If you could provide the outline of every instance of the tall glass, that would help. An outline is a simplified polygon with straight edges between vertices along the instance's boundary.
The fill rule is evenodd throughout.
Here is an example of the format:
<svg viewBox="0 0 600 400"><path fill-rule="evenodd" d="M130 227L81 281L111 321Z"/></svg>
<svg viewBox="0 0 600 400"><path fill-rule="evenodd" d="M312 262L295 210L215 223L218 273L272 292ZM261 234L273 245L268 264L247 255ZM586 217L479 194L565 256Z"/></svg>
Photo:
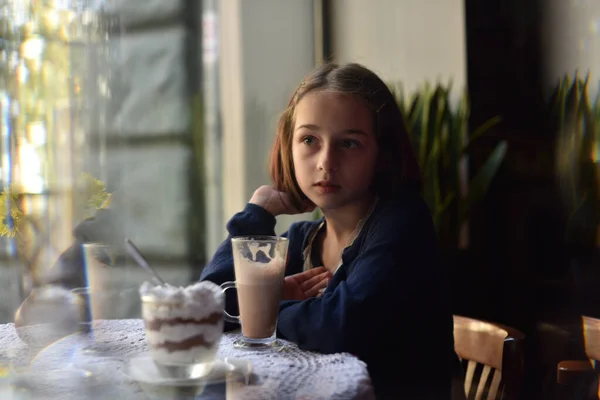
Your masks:
<svg viewBox="0 0 600 400"><path fill-rule="evenodd" d="M236 288L240 315L235 317L224 311L226 321L240 323L242 336L234 342L234 346L241 348L266 348L281 347L281 342L276 340L276 327L280 302L282 295L288 248L288 238L265 236L249 236L245 237L235 237L231 239L236 282L225 282L220 286L225 290Z"/></svg>
<svg viewBox="0 0 600 400"><path fill-rule="evenodd" d="M82 329L90 334L91 344L83 349L88 353L111 355L113 349L111 343L103 344L101 329L97 328L98 320L139 318L141 314L141 305L137 287L126 283L128 265L132 262L128 256L124 246L100 243L87 243L83 245L86 287L77 288L72 291L79 299L82 305Z"/></svg>

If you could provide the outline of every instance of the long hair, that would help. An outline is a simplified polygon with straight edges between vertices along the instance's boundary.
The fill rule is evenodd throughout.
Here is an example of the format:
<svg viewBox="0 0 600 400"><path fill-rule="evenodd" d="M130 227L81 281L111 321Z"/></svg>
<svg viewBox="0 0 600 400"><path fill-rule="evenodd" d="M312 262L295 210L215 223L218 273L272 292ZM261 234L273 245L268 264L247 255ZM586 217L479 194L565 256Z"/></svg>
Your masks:
<svg viewBox="0 0 600 400"><path fill-rule="evenodd" d="M275 140L270 154L270 173L273 184L276 188L289 194L295 206L299 206L308 199L301 190L296 180L292 156L292 139L295 122L295 110L301 99L311 91L325 90L357 96L365 100L371 110L374 123L374 130L379 150L377 165L383 167L377 171L373 186L377 196L384 197L402 190L420 189L422 183L420 169L412 148L402 115L394 97L387 85L373 72L360 64L352 63L339 66L334 63L327 63L314 70L297 88L290 99L286 109L279 118Z"/></svg>

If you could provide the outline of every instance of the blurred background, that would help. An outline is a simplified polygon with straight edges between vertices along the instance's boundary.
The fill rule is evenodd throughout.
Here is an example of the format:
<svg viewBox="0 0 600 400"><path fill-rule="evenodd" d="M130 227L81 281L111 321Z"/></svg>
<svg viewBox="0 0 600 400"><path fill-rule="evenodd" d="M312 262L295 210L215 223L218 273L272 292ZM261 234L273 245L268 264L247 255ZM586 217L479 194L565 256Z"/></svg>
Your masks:
<svg viewBox="0 0 600 400"><path fill-rule="evenodd" d="M598 179L600 156L600 107L598 92L600 60L600 3L592 0L128 0L0 0L0 178L2 221L0 225L0 323L13 321L15 309L74 241L73 229L109 209L113 232L130 237L167 280L184 285L194 280L226 234L224 227L228 219L243 207L257 186L268 183L267 162L276 122L296 86L314 67L327 60L362 63L380 75L396 93L424 171L424 194L433 214L451 287L453 313L509 325L526 333L524 398L542 398L555 390L557 361L585 358L580 315L600 316L600 209ZM134 286L147 278L142 269L133 269L117 279L129 279ZM312 216L279 217L278 233L294 221Z"/></svg>

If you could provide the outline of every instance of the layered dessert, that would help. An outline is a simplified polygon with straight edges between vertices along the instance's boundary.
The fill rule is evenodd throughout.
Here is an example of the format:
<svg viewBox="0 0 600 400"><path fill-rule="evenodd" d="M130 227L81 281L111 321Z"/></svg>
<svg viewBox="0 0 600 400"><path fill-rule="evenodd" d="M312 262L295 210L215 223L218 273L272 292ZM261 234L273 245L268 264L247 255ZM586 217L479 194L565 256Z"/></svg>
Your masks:
<svg viewBox="0 0 600 400"><path fill-rule="evenodd" d="M187 365L205 363L212 363L215 357L223 330L223 320L224 294L219 286L211 282L203 281L184 288L168 285L155 286L146 282L140 288L140 293L142 300L142 314L151 355L155 362L164 365Z"/></svg>

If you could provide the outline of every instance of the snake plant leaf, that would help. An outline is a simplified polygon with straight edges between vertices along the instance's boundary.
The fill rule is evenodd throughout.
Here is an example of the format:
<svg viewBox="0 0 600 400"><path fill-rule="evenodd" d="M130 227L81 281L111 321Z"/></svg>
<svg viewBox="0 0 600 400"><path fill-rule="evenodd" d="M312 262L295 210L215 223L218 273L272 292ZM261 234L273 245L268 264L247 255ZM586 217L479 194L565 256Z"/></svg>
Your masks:
<svg viewBox="0 0 600 400"><path fill-rule="evenodd" d="M556 88L552 94L551 101L552 107L551 111L551 115L555 117L558 125L558 129L563 129L563 125L565 117L565 113L564 113L567 95L570 88L570 83L567 75L559 84Z"/></svg>
<svg viewBox="0 0 600 400"><path fill-rule="evenodd" d="M445 213L448 208L456 198L456 194L453 192L449 192L443 202L440 204L439 209L439 213L441 214Z"/></svg>
<svg viewBox="0 0 600 400"><path fill-rule="evenodd" d="M454 167L454 161L452 157L453 150L452 152L451 142L453 138L453 133L454 121L452 113L450 108L446 107L442 118L443 122L441 126L440 136L442 140L441 141L441 146L444 150L441 154L441 166L446 170Z"/></svg>
<svg viewBox="0 0 600 400"><path fill-rule="evenodd" d="M470 110L468 98L468 93L465 91L459 104L455 114L453 116L451 136L449 149L450 153L449 155L451 168L449 175L449 178L453 187L458 187L460 184L460 164L462 157L462 151L468 132L468 122Z"/></svg>
<svg viewBox="0 0 600 400"><path fill-rule="evenodd" d="M441 150L437 153L443 153L443 148L440 142L440 136L444 113L447 107L445 100L445 95L442 88L438 86L433 93L430 103L431 104L429 112L430 116L428 119L427 131L424 131L427 137L427 143L430 147L426 150L427 154L431 152L434 146L438 146Z"/></svg>
<svg viewBox="0 0 600 400"><path fill-rule="evenodd" d="M502 164L508 148L508 145L506 141L501 141L496 146L488 158L480 169L470 183L467 197L464 201L460 203L459 216L459 221L465 221L468 217L474 205L479 203L483 199Z"/></svg>
<svg viewBox="0 0 600 400"><path fill-rule="evenodd" d="M422 103L422 112L419 127L419 132L422 132L419 136L420 140L419 147L419 159L422 166L426 161L427 153L430 145L429 142L429 132L430 112L431 95L429 89L429 85L426 85L423 95L420 99L421 99Z"/></svg>
<svg viewBox="0 0 600 400"><path fill-rule="evenodd" d="M489 119L483 123L473 131L470 135L469 140L469 144L476 140L485 133L495 126L499 124L502 120L501 116L496 116Z"/></svg>
<svg viewBox="0 0 600 400"><path fill-rule="evenodd" d="M425 100L422 96L418 96L414 95L410 103L410 107L407 113L406 112L407 117L408 127L409 132L414 132L420 124L419 121L421 119L424 112ZM419 139L418 144L420 148L421 142Z"/></svg>

